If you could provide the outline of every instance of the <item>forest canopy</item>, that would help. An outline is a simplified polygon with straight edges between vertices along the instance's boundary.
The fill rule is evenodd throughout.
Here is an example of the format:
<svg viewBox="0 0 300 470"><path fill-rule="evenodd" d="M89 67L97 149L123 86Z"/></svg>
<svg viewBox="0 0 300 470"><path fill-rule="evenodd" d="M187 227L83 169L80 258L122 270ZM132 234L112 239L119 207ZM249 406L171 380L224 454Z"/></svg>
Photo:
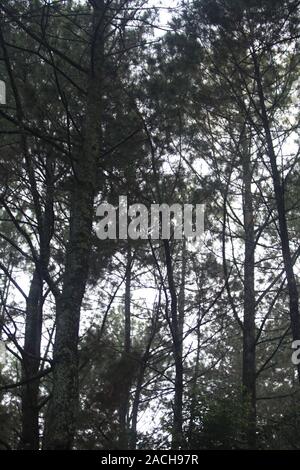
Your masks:
<svg viewBox="0 0 300 470"><path fill-rule="evenodd" d="M140 0L0 0L0 450L4 450L251 449L300 449L300 313L299 309L300 195L299 99L300 93L299 0L181 0L177 2ZM197 227L196 208L204 208L201 236L192 236ZM176 208L190 207L190 218L184 220L173 215ZM102 221L110 207L115 213L115 227ZM124 213L120 197L136 209ZM148 217L154 205L158 211L153 224ZM134 237L127 230L127 221L140 236ZM99 238L100 221L108 234ZM163 229L164 215L169 217L168 231Z"/></svg>

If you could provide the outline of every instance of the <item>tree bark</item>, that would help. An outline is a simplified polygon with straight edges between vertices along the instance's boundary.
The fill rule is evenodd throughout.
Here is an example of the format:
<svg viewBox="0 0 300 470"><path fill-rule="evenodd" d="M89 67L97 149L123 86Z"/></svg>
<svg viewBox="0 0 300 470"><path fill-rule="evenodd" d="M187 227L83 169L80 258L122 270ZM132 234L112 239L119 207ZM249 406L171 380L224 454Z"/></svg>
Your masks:
<svg viewBox="0 0 300 470"><path fill-rule="evenodd" d="M169 240L164 240L164 247L166 262L168 282L171 301L171 331L173 343L173 351L175 366L175 389L173 409L172 441L172 449L178 449L182 448L183 442L183 371L182 348L182 331L178 311L177 294L174 279L173 266Z"/></svg>
<svg viewBox="0 0 300 470"><path fill-rule="evenodd" d="M126 270L125 287L125 311L124 334L124 349L123 353L125 360L128 360L131 353L131 282L132 260L132 254L130 245L128 245L127 256ZM120 426L119 443L118 448L124 450L128 449L128 416L130 393L130 384L124 391L122 395L121 403L119 409L119 422Z"/></svg>
<svg viewBox="0 0 300 470"><path fill-rule="evenodd" d="M94 0L93 5L93 28L91 42L91 56L87 95L87 101L83 147L82 152L74 163L74 182L71 197L70 226L62 293L57 301L56 314L56 332L53 355L54 364L53 383L53 393L46 418L44 444L44 449L71 449L73 445L78 407L78 337L81 306L87 282L92 241L92 227L96 186L96 177L97 163L100 155L101 143L102 76L103 56L104 0Z"/></svg>
<svg viewBox="0 0 300 470"><path fill-rule="evenodd" d="M245 252L244 269L244 310L243 333L243 362L242 379L244 404L247 415L246 431L248 448L253 449L256 447L256 352L255 307L255 242L254 226L253 199L251 188L252 174L250 153L246 140L242 149L243 185L243 202L245 242L244 247Z"/></svg>
<svg viewBox="0 0 300 470"><path fill-rule="evenodd" d="M46 186L45 209L39 221L40 245L40 255L32 279L26 307L25 339L23 351L22 374L22 380L26 383L22 389L21 416L22 414L22 430L20 444L21 449L34 450L38 450L40 442L39 437L39 393L40 379L30 380L38 375L40 364L40 354L43 316L43 272L48 267L50 255L50 243L53 235L54 227L54 216L53 209L54 197L53 190L54 165L48 155L46 162Z"/></svg>
<svg viewBox="0 0 300 470"><path fill-rule="evenodd" d="M27 381L34 377L38 374L40 362L40 351L42 324L42 295L43 283L37 268L32 279L26 307L26 316L25 337L22 368L22 380ZM20 446L22 449L35 450L39 450L39 411L38 407L39 387L39 380L35 380L27 383L22 389L22 430Z"/></svg>

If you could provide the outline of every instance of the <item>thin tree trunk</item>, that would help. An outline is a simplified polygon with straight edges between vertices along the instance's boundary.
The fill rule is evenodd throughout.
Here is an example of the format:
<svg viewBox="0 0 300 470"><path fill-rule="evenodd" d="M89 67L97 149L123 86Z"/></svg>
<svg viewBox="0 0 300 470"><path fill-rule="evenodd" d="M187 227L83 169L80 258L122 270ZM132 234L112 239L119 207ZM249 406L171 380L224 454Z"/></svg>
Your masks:
<svg viewBox="0 0 300 470"><path fill-rule="evenodd" d="M244 404L247 411L247 427L246 431L248 447L252 449L256 448L256 345L255 322L255 277L254 279L255 253L254 218L253 213L253 198L251 188L252 174L250 152L246 141L245 140L242 155L243 177L243 201L244 223L245 243L244 248L245 252L244 271L244 310L243 333L243 362L242 379Z"/></svg>
<svg viewBox="0 0 300 470"><path fill-rule="evenodd" d="M94 199L96 187L96 170L101 148L101 123L102 91L104 0L94 0L93 5L93 29L92 36L90 73L88 83L87 102L83 148L82 152L74 163L75 172L73 189L71 195L70 226L62 293L57 301L56 314L56 332L53 355L54 361L53 386L53 393L46 418L44 444L44 449L71 449L73 445L78 408L78 337L81 306L87 282L92 240L91 236L94 208Z"/></svg>
<svg viewBox="0 0 300 470"><path fill-rule="evenodd" d="M150 352L153 341L156 333L157 321L159 313L160 305L160 300L157 309L157 314L154 319L153 323L153 327L144 353L141 362L137 379L137 383L136 388L134 395L132 408L131 419L131 424L130 435L129 446L131 450L135 450L137 443L137 425L141 394L142 393L143 385L144 378L150 356Z"/></svg>
<svg viewBox="0 0 300 470"><path fill-rule="evenodd" d="M172 449L180 449L183 444L183 372L182 349L182 333L178 314L177 295L174 280L173 267L169 240L164 240L164 248L166 260L167 273L169 289L171 300L171 331L173 343L173 351L175 366L175 389L173 409L172 443Z"/></svg>
<svg viewBox="0 0 300 470"><path fill-rule="evenodd" d="M39 411L38 407L39 387L39 380L30 381L38 374L40 362L40 351L42 324L42 295L43 283L37 268L32 279L26 307L26 316L25 337L22 368L22 380L29 381L22 389L22 430L20 446L22 449L35 450L39 449Z"/></svg>
<svg viewBox="0 0 300 470"><path fill-rule="evenodd" d="M5 313L7 305L7 302L10 290L10 283L11 283L10 279L12 276L13 271L13 267L12 254L10 253L9 252L7 264L7 268L9 275L9 276L4 275L4 279L3 286L0 291L1 300L0 315L0 340L2 339L3 327L5 324Z"/></svg>
<svg viewBox="0 0 300 470"><path fill-rule="evenodd" d="M22 367L22 380L27 382L22 389L22 430L20 444L21 449L34 450L39 450L39 393L40 379L31 380L38 375L40 364L40 354L43 316L43 280L42 273L44 269L48 267L50 255L50 244L54 229L53 202L54 190L53 186L54 166L49 157L47 157L46 164L46 186L45 209L40 222L42 224L39 228L40 238L40 258L34 272L27 301L26 310L25 336Z"/></svg>
<svg viewBox="0 0 300 470"><path fill-rule="evenodd" d="M261 119L265 134L267 147L267 151L271 166L272 175L275 198L278 215L279 228L279 232L281 243L281 247L289 295L289 305L291 325L292 335L294 341L300 339L300 325L299 302L299 295L293 266L293 262L290 247L286 215L284 191L284 187L277 164L277 162L266 105L259 64L255 50L252 54L255 72L255 76L260 104L261 112ZM297 366L298 374L298 379L300 383L300 365Z"/></svg>
<svg viewBox="0 0 300 470"><path fill-rule="evenodd" d="M132 261L132 254L130 245L128 245L127 256L126 270L125 289L125 311L124 334L124 352L123 352L125 359L129 359L131 351L131 283ZM128 449L128 412L129 408L130 388L130 384L128 386L122 395L121 403L119 409L119 422L120 426L119 443L118 448L124 450Z"/></svg>
<svg viewBox="0 0 300 470"><path fill-rule="evenodd" d="M178 298L178 317L179 333L181 341L181 350L183 346L183 330L184 326L185 308L185 293L186 273L187 263L186 244L186 240L187 239L183 238L182 243L181 266L181 273L180 286ZM181 353L182 355L182 350Z"/></svg>
<svg viewBox="0 0 300 470"><path fill-rule="evenodd" d="M140 401L143 385L144 377L148 362L149 358L151 343L150 343L145 352L143 356L141 365L139 371L136 388L134 395L132 407L131 420L130 438L129 442L129 446L130 450L135 450L137 443L137 425Z"/></svg>
<svg viewBox="0 0 300 470"><path fill-rule="evenodd" d="M195 361L194 372L191 387L191 397L190 414L188 430L187 437L188 439L189 449L193 449L193 436L195 428L195 418L197 402L197 382L199 377L200 361L200 348L201 344L200 337L200 321L197 330L197 352Z"/></svg>

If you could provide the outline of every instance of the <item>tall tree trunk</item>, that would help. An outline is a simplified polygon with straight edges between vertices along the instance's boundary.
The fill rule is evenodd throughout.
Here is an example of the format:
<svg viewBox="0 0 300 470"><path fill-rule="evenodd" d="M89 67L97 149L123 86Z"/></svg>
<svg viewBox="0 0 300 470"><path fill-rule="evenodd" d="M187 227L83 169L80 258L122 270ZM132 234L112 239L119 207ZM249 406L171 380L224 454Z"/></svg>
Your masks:
<svg viewBox="0 0 300 470"><path fill-rule="evenodd" d="M45 208L39 224L40 242L40 257L37 263L32 279L26 307L26 313L25 336L22 367L22 379L26 382L22 389L22 430L20 444L21 449L35 450L39 449L39 391L40 381L37 377L40 365L40 353L42 329L43 311L43 270L48 268L50 253L50 243L53 235L54 227L54 217L53 213L54 193L53 183L54 173L54 165L49 157L47 157L46 164L46 185Z"/></svg>
<svg viewBox="0 0 300 470"><path fill-rule="evenodd" d="M124 348L123 355L125 360L129 360L131 351L131 283L132 261L132 254L130 245L128 245L127 256L126 270L125 287L125 311L124 334ZM121 402L119 409L119 422L120 426L119 443L118 448L124 450L128 449L128 420L127 422L129 406L130 390L130 385L127 386L122 395Z"/></svg>
<svg viewBox="0 0 300 470"><path fill-rule="evenodd" d="M91 37L91 59L87 95L87 101L83 147L82 152L74 163L74 182L71 196L70 227L62 292L57 301L56 312L56 332L53 355L54 364L53 383L53 393L46 418L44 444L44 449L71 449L73 445L78 408L78 337L81 306L87 282L92 240L92 227L96 186L97 162L100 156L101 144L102 75L103 57L104 0L93 0L93 29Z"/></svg>
<svg viewBox="0 0 300 470"><path fill-rule="evenodd" d="M291 253L286 215L284 191L284 184L281 178L277 163L267 110L260 69L257 54L253 50L252 55L254 64L255 76L260 104L261 118L266 140L267 151L270 162L277 210L278 214L279 232L281 243L281 247L289 295L289 306L292 335L294 341L300 339L300 325L299 302L299 296L296 279L293 266L293 261ZM300 383L300 365L297 366L298 374L298 379Z"/></svg>
<svg viewBox="0 0 300 470"><path fill-rule="evenodd" d="M39 449L39 410L38 406L39 388L39 380L31 380L38 374L40 362L40 353L42 322L42 300L43 282L37 268L32 279L26 307L26 316L25 337L22 367L22 380L27 382L22 389L22 430L20 446L22 449L35 450Z"/></svg>
<svg viewBox="0 0 300 470"><path fill-rule="evenodd" d="M132 407L131 420L130 438L129 442L129 446L131 450L135 450L137 443L137 425L141 394L142 394L143 384L145 374L150 356L151 347L156 333L158 316L159 316L160 304L160 300L157 308L157 312L154 319L152 328L146 348L141 360L137 381L136 389L134 394Z"/></svg>
<svg viewBox="0 0 300 470"><path fill-rule="evenodd" d="M181 350L183 346L183 330L184 326L185 308L185 292L186 276L187 260L186 245L186 241L185 236L182 241L181 265L181 275L179 292L178 297L178 321L179 333L181 341Z"/></svg>
<svg viewBox="0 0 300 470"><path fill-rule="evenodd" d="M143 386L144 376L148 361L149 355L145 354L143 357L138 376L136 388L133 399L132 409L131 422L130 436L129 445L130 450L135 450L137 445L137 426L139 409L142 390Z"/></svg>
<svg viewBox="0 0 300 470"><path fill-rule="evenodd" d="M182 330L178 313L177 296L174 279L173 266L169 240L163 240L166 262L168 282L171 301L171 330L173 345L173 351L175 366L175 389L173 409L172 443L172 449L178 449L182 448L183 442L183 374L182 347Z"/></svg>
<svg viewBox="0 0 300 470"><path fill-rule="evenodd" d="M37 221L40 240L40 255L38 260L35 260L35 269L27 302L26 313L25 337L23 354L22 373L23 379L26 383L22 390L22 429L20 446L27 449L38 449L39 445L38 406L39 384L39 380L32 380L37 374L39 366L42 320L42 304L43 274L46 270L48 266L50 251L50 242L53 231L53 209L52 164L48 157L46 163L46 179L47 183L45 212L42 213L40 196L30 153L28 150L27 139L27 134L24 128L24 113L18 87L10 61L10 59L2 33L0 28L0 39L3 51L4 59L9 76L16 107L16 115L20 131L20 142L24 157L24 162L27 173L31 191L33 205Z"/></svg>
<svg viewBox="0 0 300 470"><path fill-rule="evenodd" d="M195 360L194 371L191 386L191 396L190 413L188 429L187 436L189 449L193 449L193 437L195 429L195 419L197 403L197 382L199 377L200 361L200 348L201 344L200 327L200 313L198 320L199 325L197 329L197 351Z"/></svg>
<svg viewBox="0 0 300 470"><path fill-rule="evenodd" d="M253 198L251 189L252 173L250 152L247 140L245 138L242 154L243 178L243 201L244 223L245 242L244 247L245 252L244 271L244 310L243 333L243 364L242 377L244 404L247 411L247 418L246 428L248 448L254 449L256 445L256 341L255 318L255 280L254 276L255 250L254 220L253 213Z"/></svg>

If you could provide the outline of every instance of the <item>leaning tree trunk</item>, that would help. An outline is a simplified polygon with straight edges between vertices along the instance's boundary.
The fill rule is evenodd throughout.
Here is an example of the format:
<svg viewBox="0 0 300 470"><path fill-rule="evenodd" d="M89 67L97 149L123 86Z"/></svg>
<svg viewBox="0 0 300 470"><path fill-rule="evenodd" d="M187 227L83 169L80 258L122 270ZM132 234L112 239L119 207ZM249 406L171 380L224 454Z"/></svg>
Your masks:
<svg viewBox="0 0 300 470"><path fill-rule="evenodd" d="M103 55L104 0L94 0L93 5L93 29L91 40L91 59L87 95L87 101L83 147L82 152L74 163L74 182L71 196L70 227L62 292L60 297L57 301L56 322L56 332L53 355L54 366L53 379L53 393L46 418L44 444L44 449L71 449L73 444L78 408L78 338L81 306L87 282L92 241L92 230L97 162L100 156L101 138L102 80Z"/></svg>
<svg viewBox="0 0 300 470"><path fill-rule="evenodd" d="M252 54L254 65L255 77L260 105L260 115L263 127L265 133L267 152L270 161L275 198L278 215L280 241L286 277L289 296L289 308L293 341L300 340L300 324L299 301L299 296L296 279L293 266L293 259L291 254L286 213L284 191L284 184L281 179L280 173L277 164L276 154L275 153L269 120L266 106L266 102L264 93L260 68L257 55L254 50ZM300 383L300 363L297 367L298 373L298 380Z"/></svg>
<svg viewBox="0 0 300 470"><path fill-rule="evenodd" d="M245 242L244 247L245 252L244 271L244 310L243 333L243 359L242 378L244 405L246 412L246 430L248 447L252 449L256 447L256 346L255 323L255 280L254 276L255 256L255 238L254 231L253 198L251 188L252 174L250 152L246 141L242 153L243 179L243 202Z"/></svg>

